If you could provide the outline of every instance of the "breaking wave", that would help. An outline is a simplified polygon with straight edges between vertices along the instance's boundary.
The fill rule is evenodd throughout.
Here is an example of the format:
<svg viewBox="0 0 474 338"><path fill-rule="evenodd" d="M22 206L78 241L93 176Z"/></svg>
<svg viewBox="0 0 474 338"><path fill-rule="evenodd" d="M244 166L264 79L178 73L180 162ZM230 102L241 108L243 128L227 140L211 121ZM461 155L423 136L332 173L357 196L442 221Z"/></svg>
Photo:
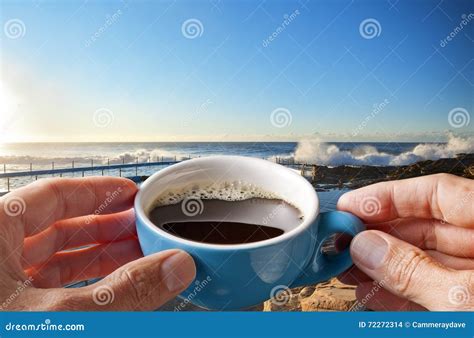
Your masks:
<svg viewBox="0 0 474 338"><path fill-rule="evenodd" d="M446 143L415 143L408 145L386 145L378 143L358 145L329 143L316 139L306 139L296 143L287 142L282 145L274 144L254 143L241 145L232 143L226 144L188 144L181 147L176 145L170 148L158 146L146 147L127 144L73 145L58 145L55 149L49 145L17 146L0 154L0 166L5 163L8 169L28 169L30 163L36 168L50 168L53 161L56 167L70 167L73 161L78 165L90 165L93 161L93 165L127 163L142 162L168 160L180 160L191 157L227 154L260 157L274 161L276 158L293 160L297 162L330 166L347 165L359 166L364 165L382 166L393 165L406 165L423 160L435 160L441 158L451 158L461 153L474 153L474 136L462 137L448 134Z"/></svg>
<svg viewBox="0 0 474 338"><path fill-rule="evenodd" d="M397 155L378 151L374 146L366 145L360 146L350 150L342 150L336 145L328 143L322 142L318 139L309 139L299 142L292 157L298 162L330 166L349 165L359 166L364 165L382 166L395 165L406 165L423 160L436 160L442 158L451 158L461 153L474 153L474 137L461 137L448 134L448 143L421 143L414 147L413 150L404 152Z"/></svg>
<svg viewBox="0 0 474 338"><path fill-rule="evenodd" d="M139 162L145 162L149 160L151 161L168 160L176 158L178 161L187 157L181 154L174 152L166 151L162 149L146 150L148 149L139 149L132 152L124 152L119 154L112 158L113 161L125 161L125 163L135 162L138 159Z"/></svg>
<svg viewBox="0 0 474 338"><path fill-rule="evenodd" d="M181 153L168 151L161 149L148 150L143 148L134 151L120 152L108 155L73 156L42 156L20 155L6 155L0 156L0 164L6 163L7 164L28 165L31 163L35 165L49 165L53 162L56 164L70 164L74 161L76 163L91 163L92 160L94 164L116 164L124 162L127 163L133 163L138 159L139 162L167 160L180 160L188 157Z"/></svg>

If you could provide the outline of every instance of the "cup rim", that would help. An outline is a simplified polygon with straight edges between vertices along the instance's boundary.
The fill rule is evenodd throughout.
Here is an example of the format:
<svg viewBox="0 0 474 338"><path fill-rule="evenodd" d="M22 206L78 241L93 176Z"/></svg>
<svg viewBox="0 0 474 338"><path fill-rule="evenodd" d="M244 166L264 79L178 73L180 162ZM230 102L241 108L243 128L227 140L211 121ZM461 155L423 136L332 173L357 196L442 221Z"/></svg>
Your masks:
<svg viewBox="0 0 474 338"><path fill-rule="evenodd" d="M145 226L158 235L178 243L184 244L188 246L208 249L225 250L240 250L260 248L277 244L288 240L298 235L309 228L316 220L319 214L319 197L314 189L306 179L292 169L283 166L263 159L245 156L225 155L216 155L186 160L167 167L151 175L140 187L135 197L134 206L136 216ZM151 221L146 213L142 203L144 191L154 184L157 180L178 168L188 166L190 161L197 162L215 161L216 160L222 160L255 161L269 165L273 165L276 170L283 171L293 179L303 185L310 186L313 193L306 198L315 206L311 214L306 216L302 223L297 226L293 229L279 236L264 240L250 243L230 244L220 244L199 242L186 239L175 236L159 228Z"/></svg>

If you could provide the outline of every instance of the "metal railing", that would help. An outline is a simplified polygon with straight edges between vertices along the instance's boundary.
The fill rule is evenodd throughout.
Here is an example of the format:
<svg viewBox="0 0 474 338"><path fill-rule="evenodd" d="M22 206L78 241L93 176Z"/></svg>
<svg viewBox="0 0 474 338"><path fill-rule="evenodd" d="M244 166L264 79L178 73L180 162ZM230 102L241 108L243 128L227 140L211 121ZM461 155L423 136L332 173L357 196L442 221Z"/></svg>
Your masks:
<svg viewBox="0 0 474 338"><path fill-rule="evenodd" d="M90 166L76 166L75 161L72 161L70 167L57 168L55 162L51 162L51 169L44 169L34 170L32 162L29 165L29 170L23 170L7 171L7 166L3 164L3 172L0 172L0 179L6 180L4 185L7 192L11 190L10 180L14 178L31 177L37 180L39 176L58 176L62 178L63 174L80 173L84 177L86 172L100 172L103 177L105 172L109 175L111 171L118 170L118 176L122 177L123 171L127 169L135 169L135 176L130 175L129 170L127 177L133 179L138 177L138 169L144 167L169 166L192 158L191 156L184 158L178 160L176 156L170 159L157 157L157 161L151 162L149 158L147 162L139 162L138 157L134 163L127 163L123 162L118 164L110 164L109 159L106 164L95 165L92 159ZM316 176L316 167L314 166L298 163L291 159L285 159L276 157L275 160L276 163L295 169L300 170L302 175L306 177L307 170L311 170L311 176Z"/></svg>
<svg viewBox="0 0 474 338"><path fill-rule="evenodd" d="M30 162L29 170L17 171L7 171L7 167L4 163L3 168L3 173L0 171L0 179L6 179L6 190L10 191L11 186L10 183L10 179L14 178L29 177L34 177L35 181L40 176L57 176L62 177L63 174L77 173L81 173L83 178L86 172L101 172L102 177L106 171L118 170L118 176L122 177L122 171L126 169L131 169L135 168L135 176L138 176L138 169L142 167L167 166L175 164L185 160L190 159L190 157L178 160L175 156L173 160L165 160L163 157L161 160L153 162L148 161L146 162L138 162L138 159L133 163L110 164L110 160L106 165L95 165L92 161L90 166L75 166L75 162L73 161L70 167L56 168L53 161L51 165L51 169L47 169L33 170L33 166Z"/></svg>

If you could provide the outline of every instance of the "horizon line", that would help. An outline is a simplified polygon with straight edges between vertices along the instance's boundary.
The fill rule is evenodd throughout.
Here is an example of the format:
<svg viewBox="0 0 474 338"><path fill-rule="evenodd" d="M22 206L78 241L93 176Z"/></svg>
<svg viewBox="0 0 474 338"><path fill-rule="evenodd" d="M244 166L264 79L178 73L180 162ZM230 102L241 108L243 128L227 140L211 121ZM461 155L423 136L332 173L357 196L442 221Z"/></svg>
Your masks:
<svg viewBox="0 0 474 338"><path fill-rule="evenodd" d="M208 141L137 141L24 141L4 142L0 142L0 146L2 145L17 144L43 144L76 143L91 144L95 143L108 144L126 144L149 143L298 143L304 140L290 140L284 141L260 140L238 141L227 140L223 141L214 141L216 140ZM377 140L365 140L361 141L341 140L336 141L328 140L320 140L321 143L448 143L445 141L424 141L420 140L402 141L397 141L389 140L391 141Z"/></svg>

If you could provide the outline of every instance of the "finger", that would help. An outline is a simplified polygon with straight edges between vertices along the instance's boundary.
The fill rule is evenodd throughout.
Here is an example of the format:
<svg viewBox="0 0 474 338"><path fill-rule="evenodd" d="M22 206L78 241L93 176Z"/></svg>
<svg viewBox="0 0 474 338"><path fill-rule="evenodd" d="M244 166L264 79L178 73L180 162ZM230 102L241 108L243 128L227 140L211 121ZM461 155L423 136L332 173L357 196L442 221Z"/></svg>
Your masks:
<svg viewBox="0 0 474 338"><path fill-rule="evenodd" d="M397 296L389 292L376 283L370 282L359 284L356 291L357 302L355 306L362 306L375 311L426 311L426 309L420 305Z"/></svg>
<svg viewBox="0 0 474 338"><path fill-rule="evenodd" d="M429 219L417 219L408 218L404 219L400 219L378 224L371 224L366 227L369 229L379 230L390 234L400 239L418 247L424 250L435 250L449 255L463 257L474 257L474 229L461 228L450 224L443 223L437 220Z"/></svg>
<svg viewBox="0 0 474 338"><path fill-rule="evenodd" d="M425 250L426 253L432 257L438 262L452 269L461 270L474 270L474 259L468 258L461 258L444 254L437 251L431 250ZM373 280L358 268L354 266L337 277L342 283L350 285L357 285L368 282L372 282Z"/></svg>
<svg viewBox="0 0 474 338"><path fill-rule="evenodd" d="M369 276L360 270L357 266L353 266L353 267L339 275L338 280L345 284L352 285L358 285L362 283L367 282L374 281Z"/></svg>
<svg viewBox="0 0 474 338"><path fill-rule="evenodd" d="M452 269L459 270L474 270L474 259L470 258L463 258L447 255L443 253L437 251L431 250L424 251L438 262Z"/></svg>
<svg viewBox="0 0 474 338"><path fill-rule="evenodd" d="M351 255L355 264L365 273L379 283L386 289L396 295L421 305L430 310L462 310L474 308L474 297L469 297L474 291L474 278L473 271L457 271L449 269L437 262L422 250L381 231L369 230L356 235L351 244ZM453 290L460 290L467 296L460 302L452 299Z"/></svg>
<svg viewBox="0 0 474 338"><path fill-rule="evenodd" d="M77 290L77 292L63 292L59 289L54 289L54 292L46 296L53 310L93 310L97 311L136 310L154 310L183 291L194 279L196 271L193 259L186 252L174 249L161 252L148 256L127 264L97 283Z"/></svg>
<svg viewBox="0 0 474 338"><path fill-rule="evenodd" d="M111 177L90 177L78 179L74 178L42 179L25 187L16 190L0 198L0 215L0 219L7 219L10 224L24 230L25 237L33 235L42 231L47 227L57 221L70 218L94 214L105 214L127 210L133 206L133 198L137 190L136 185L128 179ZM9 202L17 200L22 201L22 212L8 213Z"/></svg>
<svg viewBox="0 0 474 338"><path fill-rule="evenodd" d="M106 244L97 245L82 249L58 253L54 255L44 265L35 267L27 270L27 275L32 277L34 286L42 288L62 287L71 283L106 276L121 266L139 258L143 257L138 241L135 238Z"/></svg>
<svg viewBox="0 0 474 338"><path fill-rule="evenodd" d="M59 221L40 233L25 239L24 243L23 258L23 267L24 269L44 263L48 258L57 252L68 249L76 248L87 245L119 241L136 236L135 217L133 208L127 211L108 215L92 216L85 216Z"/></svg>
<svg viewBox="0 0 474 338"><path fill-rule="evenodd" d="M474 228L474 181L448 174L433 175L409 179L379 183L346 193L339 200L337 206L339 210L352 212L368 223L383 222L406 217L429 219L434 218L458 226Z"/></svg>

